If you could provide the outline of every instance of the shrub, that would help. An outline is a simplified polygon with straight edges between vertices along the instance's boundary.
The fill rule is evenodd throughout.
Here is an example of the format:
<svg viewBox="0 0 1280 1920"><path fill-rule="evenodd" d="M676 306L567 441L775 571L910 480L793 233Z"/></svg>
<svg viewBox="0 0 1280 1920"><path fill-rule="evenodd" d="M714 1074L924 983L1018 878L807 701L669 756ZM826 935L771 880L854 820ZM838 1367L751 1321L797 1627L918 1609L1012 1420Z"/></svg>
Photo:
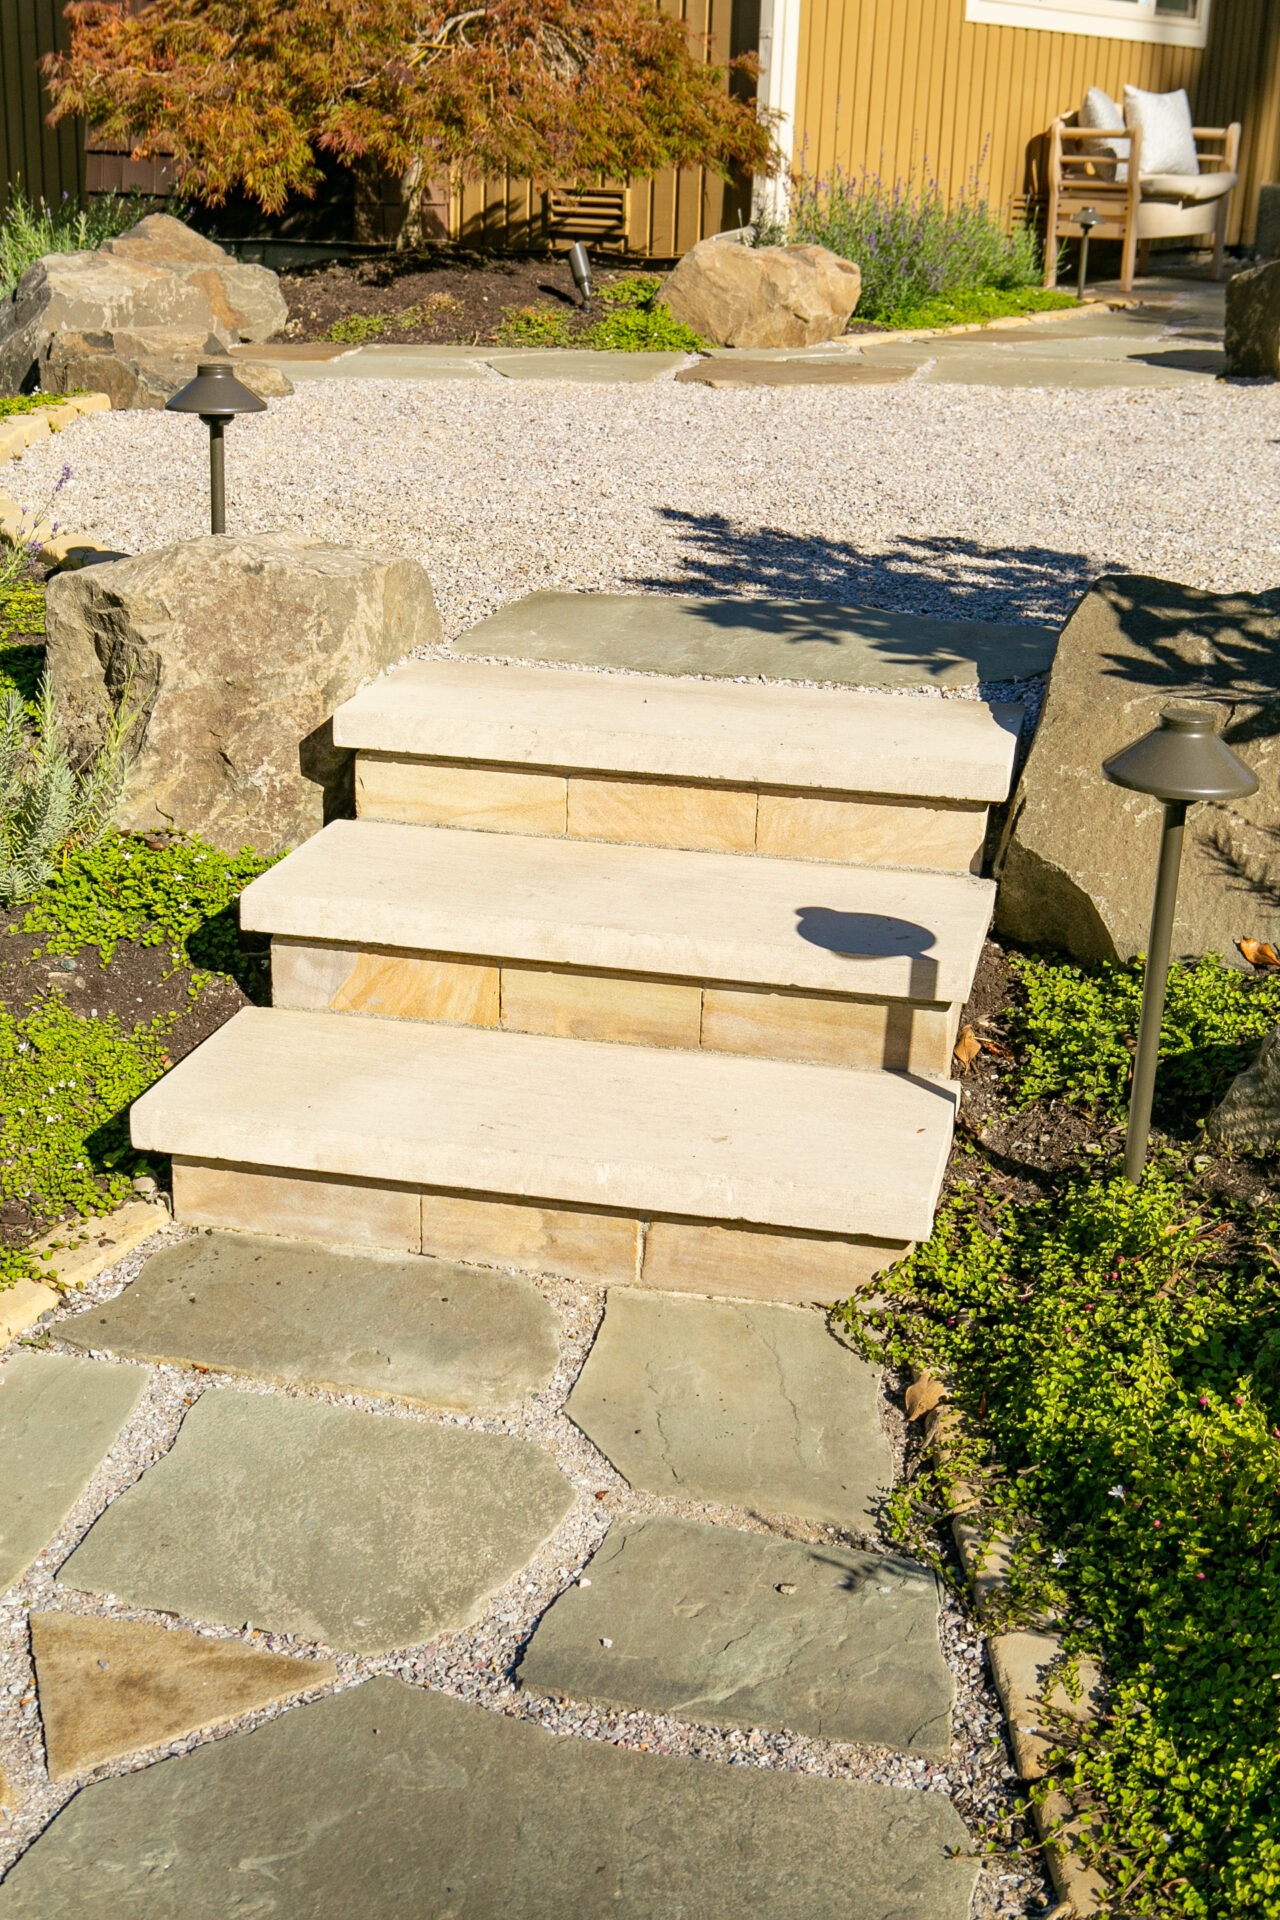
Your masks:
<svg viewBox="0 0 1280 1920"><path fill-rule="evenodd" d="M890 184L872 174L852 175L838 166L822 178L802 178L793 191L790 214L790 240L819 244L859 264L864 280L857 316L894 325L910 323L903 318L940 296L991 289L1007 292L1036 285L1040 278L1040 248L1034 233L1023 225L1008 231L979 193L975 176L959 199L949 200L936 180L912 177Z"/></svg>
<svg viewBox="0 0 1280 1920"><path fill-rule="evenodd" d="M91 250L130 227L151 210L151 203L138 195L103 194L83 203L66 196L58 207L51 209L42 198L35 206L19 191L14 192L0 221L0 298L11 293L26 270L40 258L51 253Z"/></svg>
<svg viewBox="0 0 1280 1920"><path fill-rule="evenodd" d="M26 704L19 689L10 686L0 701L0 905L25 902L52 879L59 855L75 848L94 846L107 830L130 768L129 740L135 718L123 704L111 722L102 748L81 770L73 768L62 737L50 684L45 678L37 698L37 728L30 729Z"/></svg>

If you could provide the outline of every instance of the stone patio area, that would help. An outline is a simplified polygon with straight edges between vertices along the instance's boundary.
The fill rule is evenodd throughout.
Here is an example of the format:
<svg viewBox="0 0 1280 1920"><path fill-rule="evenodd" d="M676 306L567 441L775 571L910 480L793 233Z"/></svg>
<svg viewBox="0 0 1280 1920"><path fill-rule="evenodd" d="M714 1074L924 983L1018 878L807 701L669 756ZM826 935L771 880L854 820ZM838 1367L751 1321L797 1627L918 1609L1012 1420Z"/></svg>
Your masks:
<svg viewBox="0 0 1280 1920"><path fill-rule="evenodd" d="M102 1277L0 1365L0 1445L16 1467L0 1490L0 1536L10 1590L0 1605L0 1760L6 1780L0 1915L43 1920L243 1914L500 1917L775 1913L797 1920L953 1920L1048 1910L1030 1867L999 1858L983 1869L974 1842L1011 1813L1011 1773L976 1639L930 1572L888 1551L876 1532L901 1425L872 1371L828 1332L819 1311L600 1290L423 1260L338 1253L299 1243L174 1230Z"/></svg>

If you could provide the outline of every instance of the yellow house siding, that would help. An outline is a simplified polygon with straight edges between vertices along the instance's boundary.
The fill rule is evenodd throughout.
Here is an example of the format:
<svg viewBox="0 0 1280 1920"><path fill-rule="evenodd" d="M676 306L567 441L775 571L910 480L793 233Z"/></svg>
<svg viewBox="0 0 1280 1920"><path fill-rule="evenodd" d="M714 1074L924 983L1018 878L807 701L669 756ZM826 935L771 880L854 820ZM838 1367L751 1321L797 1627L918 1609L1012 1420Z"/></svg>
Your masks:
<svg viewBox="0 0 1280 1920"><path fill-rule="evenodd" d="M1126 82L1153 91L1187 88L1197 124L1217 126L1237 117L1243 122L1242 191L1235 198L1232 240L1251 235L1259 183L1275 176L1280 153L1280 9L1265 0L1213 0L1207 47L1203 50L965 21L965 0L805 0L796 111L797 161L810 173L824 174L833 164L894 179L929 172L952 194L977 170L989 199L1010 210L1036 191L1039 142L1053 116L1078 106L1088 85L1100 85L1118 99Z"/></svg>

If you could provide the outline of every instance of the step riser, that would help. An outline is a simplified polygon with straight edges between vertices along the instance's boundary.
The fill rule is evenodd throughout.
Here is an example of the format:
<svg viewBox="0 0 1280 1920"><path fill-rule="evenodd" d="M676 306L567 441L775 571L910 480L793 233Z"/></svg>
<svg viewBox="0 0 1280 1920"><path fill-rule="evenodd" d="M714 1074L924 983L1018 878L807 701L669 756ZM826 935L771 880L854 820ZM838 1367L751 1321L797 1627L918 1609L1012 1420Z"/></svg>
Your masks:
<svg viewBox="0 0 1280 1920"><path fill-rule="evenodd" d="M890 796L828 794L517 769L361 752L356 755L356 813L365 818L488 831L865 865L979 872L987 823L986 805L896 799Z"/></svg>
<svg viewBox="0 0 1280 1920"><path fill-rule="evenodd" d="M539 1203L499 1196L483 1196L177 1157L173 1161L174 1212L179 1224L424 1254L474 1264L547 1274L604 1286L636 1286L665 1291L791 1304L830 1303L863 1288L910 1249L907 1243L791 1233L766 1228Z"/></svg>
<svg viewBox="0 0 1280 1920"><path fill-rule="evenodd" d="M287 1009L372 1015L654 1047L705 1050L863 1069L948 1074L960 1008L934 1003L853 998L583 970L540 968L499 960L277 939L272 942L272 1004Z"/></svg>

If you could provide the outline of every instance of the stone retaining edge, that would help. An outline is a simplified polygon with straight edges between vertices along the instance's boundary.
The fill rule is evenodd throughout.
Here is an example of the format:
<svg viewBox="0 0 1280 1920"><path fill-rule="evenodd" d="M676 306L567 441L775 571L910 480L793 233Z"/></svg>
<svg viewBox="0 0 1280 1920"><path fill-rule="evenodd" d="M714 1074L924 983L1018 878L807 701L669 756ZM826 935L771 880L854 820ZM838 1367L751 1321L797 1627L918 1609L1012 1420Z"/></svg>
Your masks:
<svg viewBox="0 0 1280 1920"><path fill-rule="evenodd" d="M29 1250L35 1257L49 1256L41 1262L51 1281L24 1278L0 1293L0 1344L7 1344L52 1309L63 1304L65 1292L84 1286L108 1267L172 1224L167 1207L157 1202L132 1199L106 1216L62 1224L35 1242Z"/></svg>
<svg viewBox="0 0 1280 1920"><path fill-rule="evenodd" d="M95 559L121 557L118 552L103 547L88 537L64 531L54 533L47 520L31 526L20 504L0 490L0 541L12 546L27 545L35 547L39 558L47 565L73 568L92 563ZM19 457L30 447L51 434L61 431L80 417L111 410L110 398L106 394L90 393L70 397L59 404L0 420L0 464Z"/></svg>
<svg viewBox="0 0 1280 1920"><path fill-rule="evenodd" d="M1044 1777L1043 1757L1058 1743L1032 1720L1045 1703L1038 1682L1038 1669L1064 1652L1061 1637L1046 1620L1034 1630L984 1633L993 1680L1006 1720L1014 1761L1023 1784L1031 1786ZM1104 1878L1071 1852L1068 1833L1076 1810L1065 1795L1054 1791L1032 1809L1063 1920L1086 1920L1099 1913L1110 1891ZM1007 1588L1013 1543L1007 1536L995 1535L983 1546L981 1530L967 1522L963 1504L951 1516L952 1533L980 1622ZM1083 1726L1093 1720L1105 1682L1100 1668L1083 1658L1078 1664L1083 1691L1079 1702L1068 1702L1059 1687L1056 1705L1068 1707ZM926 1442L944 1454L961 1423L958 1410L946 1404L926 1416ZM970 1491L961 1484L956 1490L963 1502ZM913 1369L913 1383L927 1377Z"/></svg>
<svg viewBox="0 0 1280 1920"><path fill-rule="evenodd" d="M857 339L862 347L897 345L992 330L1009 331L1064 322L1078 317L1089 308L1121 311L1140 304L1134 297L1118 296L1102 299L1087 299L1070 307L1003 316L991 319L929 329L890 330L872 335L846 337Z"/></svg>

